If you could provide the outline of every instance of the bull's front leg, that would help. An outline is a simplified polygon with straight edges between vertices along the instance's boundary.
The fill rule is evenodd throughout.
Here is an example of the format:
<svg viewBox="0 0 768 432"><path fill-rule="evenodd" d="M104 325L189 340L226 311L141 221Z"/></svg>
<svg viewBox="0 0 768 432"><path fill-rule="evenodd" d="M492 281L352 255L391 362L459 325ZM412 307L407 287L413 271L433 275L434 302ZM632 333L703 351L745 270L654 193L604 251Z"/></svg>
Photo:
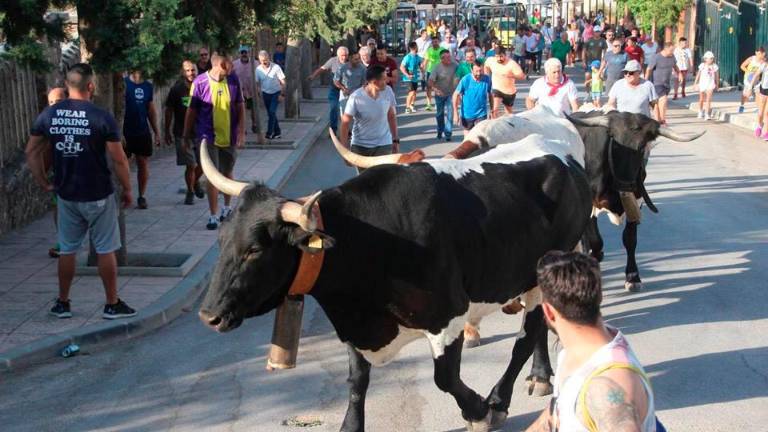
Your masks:
<svg viewBox="0 0 768 432"><path fill-rule="evenodd" d="M627 262L625 270L625 289L630 292L635 292L640 291L643 287L640 277L635 254L637 243L637 229L639 222L633 222L627 221L622 236L623 244L626 250L627 256Z"/></svg>
<svg viewBox="0 0 768 432"><path fill-rule="evenodd" d="M524 365L533 352L541 333L547 331L541 306L539 303L525 314L521 331L515 343L509 365L504 373L492 390L487 400L492 413L492 423L494 427L501 426L506 419L515 381Z"/></svg>
<svg viewBox="0 0 768 432"><path fill-rule="evenodd" d="M589 221L585 230L585 237L586 237L590 255L600 262L603 260L604 256L603 247L604 249L604 243L599 231L597 217L591 217L590 221ZM582 252L586 253L589 251L585 250Z"/></svg>
<svg viewBox="0 0 768 432"><path fill-rule="evenodd" d="M350 390L349 397L349 404L340 432L361 432L365 431L364 414L365 400L370 378L370 373L371 365L351 344L347 344L349 360L349 374L348 381Z"/></svg>
<svg viewBox="0 0 768 432"><path fill-rule="evenodd" d="M490 415L487 404L481 396L464 384L460 377L460 366L463 341L463 332L458 330L456 339L447 344L448 340L447 335L437 335L429 338L432 350L434 362L434 381L439 389L452 395L461 410L462 416L467 422L467 427L470 432L487 432L490 427Z"/></svg>
<svg viewBox="0 0 768 432"><path fill-rule="evenodd" d="M548 346L548 331L545 330L540 332L536 340L533 353L533 359L531 373L526 379L526 385L529 395L541 397L552 394L553 388L550 382L550 377L554 375L550 362Z"/></svg>

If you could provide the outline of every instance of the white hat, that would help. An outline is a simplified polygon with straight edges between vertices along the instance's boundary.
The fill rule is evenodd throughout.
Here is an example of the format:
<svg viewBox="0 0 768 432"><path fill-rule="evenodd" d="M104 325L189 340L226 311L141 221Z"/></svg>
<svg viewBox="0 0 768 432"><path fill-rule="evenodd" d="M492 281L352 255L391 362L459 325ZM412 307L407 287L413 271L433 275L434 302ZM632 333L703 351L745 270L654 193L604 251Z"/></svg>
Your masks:
<svg viewBox="0 0 768 432"><path fill-rule="evenodd" d="M714 59L715 57L712 51L706 51L702 57L704 59L710 58Z"/></svg>
<svg viewBox="0 0 768 432"><path fill-rule="evenodd" d="M641 70L641 68L640 63L636 60L631 60L626 63L626 64L623 70L623 71L630 72L636 72Z"/></svg>
<svg viewBox="0 0 768 432"><path fill-rule="evenodd" d="M602 30L602 29L599 25L595 25L593 28L593 31L596 32L601 32Z"/></svg>

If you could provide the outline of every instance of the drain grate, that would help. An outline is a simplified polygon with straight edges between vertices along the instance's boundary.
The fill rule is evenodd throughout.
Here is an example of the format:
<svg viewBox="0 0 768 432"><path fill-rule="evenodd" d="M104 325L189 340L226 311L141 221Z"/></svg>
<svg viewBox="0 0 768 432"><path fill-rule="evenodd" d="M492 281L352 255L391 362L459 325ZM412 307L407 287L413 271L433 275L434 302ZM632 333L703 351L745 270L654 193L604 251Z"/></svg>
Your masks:
<svg viewBox="0 0 768 432"><path fill-rule="evenodd" d="M306 416L298 416L292 417L282 421L282 426L299 427L306 428L320 426L323 424L323 421L318 418L319 417L304 415Z"/></svg>

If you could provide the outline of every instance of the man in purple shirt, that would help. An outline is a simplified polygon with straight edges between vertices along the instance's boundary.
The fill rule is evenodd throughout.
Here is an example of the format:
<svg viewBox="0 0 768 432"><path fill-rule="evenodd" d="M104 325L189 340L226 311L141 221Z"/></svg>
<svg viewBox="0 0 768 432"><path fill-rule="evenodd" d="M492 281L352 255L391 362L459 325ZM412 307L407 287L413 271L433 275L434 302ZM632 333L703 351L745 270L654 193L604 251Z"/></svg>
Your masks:
<svg viewBox="0 0 768 432"><path fill-rule="evenodd" d="M243 148L245 139L245 104L240 83L236 75L232 73L233 67L231 60L227 57L214 53L211 59L212 67L209 71L198 76L192 84L190 105L187 111L185 121L185 146L194 137L197 143L204 139L207 141L207 150L216 168L227 177L231 178L236 158L236 148ZM221 214L217 216L219 191L208 181L208 196L210 216L206 227L210 230L216 230L220 222L224 221L231 213L231 196L224 194L224 206L221 210Z"/></svg>

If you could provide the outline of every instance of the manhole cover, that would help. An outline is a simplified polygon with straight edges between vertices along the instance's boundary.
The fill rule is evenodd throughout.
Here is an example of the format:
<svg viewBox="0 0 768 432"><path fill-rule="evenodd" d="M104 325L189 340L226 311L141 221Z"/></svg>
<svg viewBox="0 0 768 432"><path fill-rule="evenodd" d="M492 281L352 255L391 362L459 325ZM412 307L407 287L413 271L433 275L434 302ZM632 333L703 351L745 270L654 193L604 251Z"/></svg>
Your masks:
<svg viewBox="0 0 768 432"><path fill-rule="evenodd" d="M320 426L324 423L318 417L312 416L295 416L282 421L282 426L300 427L304 428Z"/></svg>

